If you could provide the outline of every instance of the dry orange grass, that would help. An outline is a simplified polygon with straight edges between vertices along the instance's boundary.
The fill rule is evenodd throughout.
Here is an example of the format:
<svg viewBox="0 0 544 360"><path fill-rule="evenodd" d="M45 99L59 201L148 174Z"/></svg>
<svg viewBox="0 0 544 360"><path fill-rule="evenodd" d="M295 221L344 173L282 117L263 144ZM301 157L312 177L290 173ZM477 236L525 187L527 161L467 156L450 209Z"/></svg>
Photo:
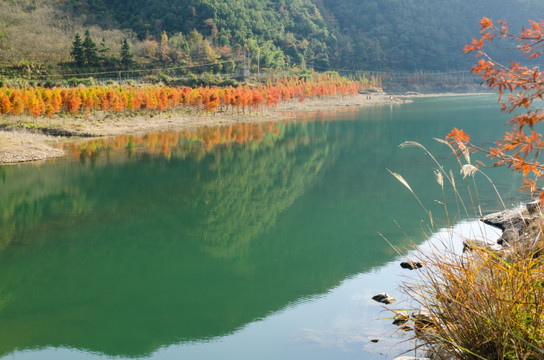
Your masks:
<svg viewBox="0 0 544 360"><path fill-rule="evenodd" d="M416 251L417 260L425 265L412 280L403 283L402 288L413 301L426 311L429 318L427 324L412 318L415 331L415 341L428 352L432 359L544 359L544 258L542 254L544 247L544 238L541 224L543 216L540 212L525 229L520 239L500 248L483 247L474 242L461 254L455 252L452 244L441 243L432 245L431 249ZM475 184L465 180L470 198L466 203L458 193L452 171L446 171L421 144L411 142L404 144L421 148L435 161L438 168L435 173L436 180L444 191L444 183L451 185L458 203L456 215L448 214L448 206L444 204L447 221L446 228L453 229L453 219L466 218L478 218L482 216ZM491 180L478 169L470 164L470 157L467 153L457 156L465 179L480 174ZM438 231L436 222L431 219L431 231ZM397 174L393 174L411 191L410 186Z"/></svg>

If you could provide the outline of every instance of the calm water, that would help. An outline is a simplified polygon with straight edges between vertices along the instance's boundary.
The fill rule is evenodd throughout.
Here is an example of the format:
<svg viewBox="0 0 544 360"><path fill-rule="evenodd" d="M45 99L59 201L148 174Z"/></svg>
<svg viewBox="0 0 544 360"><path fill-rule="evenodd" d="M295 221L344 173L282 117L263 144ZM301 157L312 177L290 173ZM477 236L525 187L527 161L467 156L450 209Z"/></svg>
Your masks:
<svg viewBox="0 0 544 360"><path fill-rule="evenodd" d="M211 359L384 359L395 357L407 345L389 348L407 337L389 335L395 329L381 318L390 316L369 297L384 290L394 294L402 276L395 251L377 233L383 234L393 245L407 245L406 235L418 243L424 242L418 222L426 216L410 193L387 172L387 168L403 175L433 213L442 216L441 207L434 200L443 197L432 173L435 167L419 148L398 149L403 140L419 140L435 153L438 159L458 174L458 168L445 146L432 141L433 136L442 138L455 126L469 131L475 143L484 143L500 136L506 117L498 112L495 96L420 99L413 104L365 108L360 110L308 116L287 122L203 129L194 132L151 134L140 137L123 137L67 147L68 157L52 163L0 167L0 355L4 359L96 359L100 358ZM488 173L511 202L520 201L512 174L493 168ZM488 210L499 208L489 186L480 186L480 200Z"/></svg>

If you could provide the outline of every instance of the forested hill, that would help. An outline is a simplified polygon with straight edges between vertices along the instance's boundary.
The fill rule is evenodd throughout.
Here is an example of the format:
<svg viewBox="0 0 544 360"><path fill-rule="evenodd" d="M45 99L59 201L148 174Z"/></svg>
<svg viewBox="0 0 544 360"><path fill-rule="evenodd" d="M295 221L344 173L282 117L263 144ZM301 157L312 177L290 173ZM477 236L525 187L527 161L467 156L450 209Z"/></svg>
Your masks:
<svg viewBox="0 0 544 360"><path fill-rule="evenodd" d="M482 16L508 19L518 26L536 14L544 14L544 2L527 0L349 0L134 0L129 2L122 0L80 0L81 7L99 17L115 14L114 18L124 27L134 30L141 39L150 33L157 35L163 30L170 34L180 31L186 34L195 29L206 36L210 36L221 45L236 46L254 38L260 43L272 42L266 48L279 48L286 56L288 63L303 63L320 69L335 68L377 70L466 69L473 60L460 53L463 46L479 33L478 22Z"/></svg>
<svg viewBox="0 0 544 360"><path fill-rule="evenodd" d="M93 14L97 20L112 18L124 28L132 29L141 41L150 35L157 37L165 30L171 37L177 33L190 34L194 29L217 46L227 46L236 50L245 44L255 57L258 51L257 46L261 47L263 67L275 67L282 66L284 62L290 64L304 64L326 67L330 65L329 57L336 42L318 8L309 0L134 0L130 1L120 0L79 0L76 7L79 11Z"/></svg>
<svg viewBox="0 0 544 360"><path fill-rule="evenodd" d="M539 0L450 0L446 1L434 0L313 0L320 9L338 43L338 63L347 68L363 67L368 69L429 70L468 69L475 61L470 57L461 53L462 48L479 34L479 20L484 16L498 20L503 19L508 20L514 30L519 31L528 19L539 20L544 16L544 2ZM491 50L491 54L508 59L512 57L511 44L504 48Z"/></svg>
<svg viewBox="0 0 544 360"><path fill-rule="evenodd" d="M537 0L257 0L0 0L0 65L15 64L21 61L68 63L72 60L70 53L75 34L91 29L90 33L97 42L102 41L100 49L107 65L114 66L124 37L128 37L136 65L152 64L179 65L209 62L222 63L212 70L230 72L239 68L244 55L249 55L253 69L259 64L261 68L287 68L294 65L322 70L356 70L389 71L434 70L468 70L475 60L461 53L463 46L479 33L478 20L483 16L510 20L513 29L518 30L530 19L540 20L540 14L544 14L544 1ZM496 54L503 57L504 51L497 50Z"/></svg>

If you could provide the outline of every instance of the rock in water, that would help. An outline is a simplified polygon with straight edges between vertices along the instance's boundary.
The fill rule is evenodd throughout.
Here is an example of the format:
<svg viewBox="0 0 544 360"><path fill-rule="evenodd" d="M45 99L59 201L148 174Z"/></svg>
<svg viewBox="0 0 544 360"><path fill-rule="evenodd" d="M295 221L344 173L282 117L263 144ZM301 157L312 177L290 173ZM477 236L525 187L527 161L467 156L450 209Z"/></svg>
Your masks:
<svg viewBox="0 0 544 360"><path fill-rule="evenodd" d="M430 313L429 310L423 308L418 311L412 313L412 318L417 322L419 322L425 325L434 325L434 321L433 321Z"/></svg>
<svg viewBox="0 0 544 360"><path fill-rule="evenodd" d="M516 225L524 219L523 209L515 209L511 210L506 210L486 215L481 218L482 222L486 224L497 228L504 231L507 228L512 227L516 227Z"/></svg>
<svg viewBox="0 0 544 360"><path fill-rule="evenodd" d="M501 247L499 246L495 243L491 243L483 240L473 239L467 239L463 240L463 247L462 251L463 253L473 251L476 249L483 249L487 251L496 251L494 252L501 250Z"/></svg>
<svg viewBox="0 0 544 360"><path fill-rule="evenodd" d="M395 325L399 326L404 324L409 321L410 318L407 312L403 311L401 312L399 312L394 318L393 325Z"/></svg>
<svg viewBox="0 0 544 360"><path fill-rule="evenodd" d="M530 214L537 214L542 211L541 205L539 200L537 200L527 203L526 204L526 208Z"/></svg>
<svg viewBox="0 0 544 360"><path fill-rule="evenodd" d="M485 224L493 226L499 229L503 232L497 243L504 247L520 242L525 242L528 238L527 233L540 233L544 223L542 219L542 210L538 202L532 202L526 204L525 208L508 209L503 211L486 215L480 218ZM531 247L533 244L529 244Z"/></svg>
<svg viewBox="0 0 544 360"><path fill-rule="evenodd" d="M423 265L419 262L415 262L410 260L406 262L401 262L400 266L404 269L407 269L412 270L421 268Z"/></svg>
<svg viewBox="0 0 544 360"><path fill-rule="evenodd" d="M396 301L396 299L386 293L380 293L372 297L372 299L378 302L386 304L390 304Z"/></svg>
<svg viewBox="0 0 544 360"><path fill-rule="evenodd" d="M418 311L411 314L414 321L414 330L417 336L423 335L429 332L435 325L430 313L427 309L422 309Z"/></svg>

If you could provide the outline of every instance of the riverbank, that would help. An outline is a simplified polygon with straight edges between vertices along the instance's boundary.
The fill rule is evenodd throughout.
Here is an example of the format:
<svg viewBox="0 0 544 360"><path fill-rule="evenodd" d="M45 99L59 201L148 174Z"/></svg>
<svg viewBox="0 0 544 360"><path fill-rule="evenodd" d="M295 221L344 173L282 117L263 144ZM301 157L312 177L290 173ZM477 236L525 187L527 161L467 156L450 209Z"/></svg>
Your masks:
<svg viewBox="0 0 544 360"><path fill-rule="evenodd" d="M43 160L61 157L65 154L60 148L63 143L86 137L103 137L127 134L139 134L164 130L185 130L205 126L224 125L241 122L277 121L291 117L303 112L327 111L376 105L411 103L413 98L436 96L458 96L462 94L421 94L413 93L401 96L391 96L385 93L374 93L369 95L365 94L308 98L303 102L297 100L281 103L274 107L242 112L229 110L212 114L196 110L183 109L176 111L170 111L142 114L131 116L106 112L99 112L76 116L56 116L52 118L43 117L35 118L28 116L8 116L0 117L0 165Z"/></svg>

